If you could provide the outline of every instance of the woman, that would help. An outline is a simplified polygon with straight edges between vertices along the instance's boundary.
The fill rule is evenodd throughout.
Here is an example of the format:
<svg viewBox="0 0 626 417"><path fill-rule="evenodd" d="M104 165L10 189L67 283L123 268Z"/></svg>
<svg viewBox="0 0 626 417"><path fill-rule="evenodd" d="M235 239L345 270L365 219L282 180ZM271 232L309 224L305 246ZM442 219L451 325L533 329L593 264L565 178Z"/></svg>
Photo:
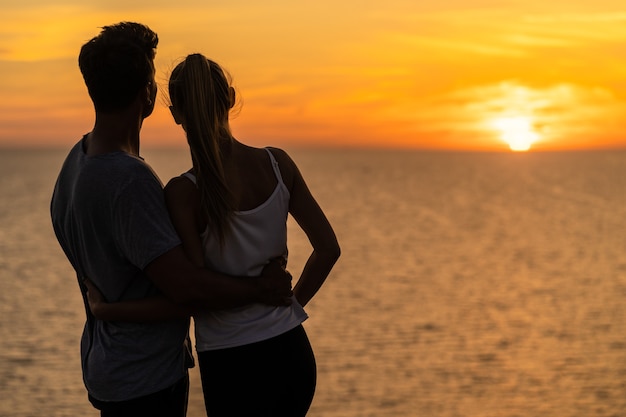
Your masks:
<svg viewBox="0 0 626 417"><path fill-rule="evenodd" d="M207 413L211 416L305 416L314 395L316 377L315 358L302 324L307 317L303 309L320 288L340 255L339 245L331 225L309 190L296 165L284 151L274 148L254 148L243 144L232 136L229 124L229 112L235 103L235 91L219 65L200 54L192 54L174 68L169 81L170 108L175 121L185 129L194 167L181 176L173 179L165 187L165 196L172 221L191 260L198 265L232 275L256 276L271 259L280 258L287 260L286 223L289 212L310 240L313 250L294 289L291 306L275 307L257 304L229 310L194 312L197 351ZM100 315L110 319L144 319L146 315L120 316L100 304Z"/></svg>

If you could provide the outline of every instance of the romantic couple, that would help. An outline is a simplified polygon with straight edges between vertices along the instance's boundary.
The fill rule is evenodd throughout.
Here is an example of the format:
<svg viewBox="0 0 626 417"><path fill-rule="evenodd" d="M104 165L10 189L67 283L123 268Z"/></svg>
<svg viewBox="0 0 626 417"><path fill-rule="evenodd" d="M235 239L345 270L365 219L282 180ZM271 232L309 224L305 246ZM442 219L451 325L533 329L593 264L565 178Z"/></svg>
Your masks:
<svg viewBox="0 0 626 417"><path fill-rule="evenodd" d="M106 27L80 49L79 65L95 109L95 127L72 148L58 176L51 204L52 223L59 242L77 274L87 316L81 342L82 375L91 401L103 416L185 417L188 397L188 368L194 364L189 349L189 317L194 316L197 355L208 416L305 416L313 399L316 379L315 357L301 323L308 317L303 308L318 291L341 253L335 233L291 158L279 148L252 148L233 138L229 126L229 112L237 99L228 77L216 63L197 53L188 56L174 68L168 84L173 118L184 129L191 152L192 168L163 187L159 179L139 155L141 123L154 111L156 92L154 60L158 36L143 24L124 22ZM286 220L290 213L309 238L313 249L293 290L287 266Z"/></svg>

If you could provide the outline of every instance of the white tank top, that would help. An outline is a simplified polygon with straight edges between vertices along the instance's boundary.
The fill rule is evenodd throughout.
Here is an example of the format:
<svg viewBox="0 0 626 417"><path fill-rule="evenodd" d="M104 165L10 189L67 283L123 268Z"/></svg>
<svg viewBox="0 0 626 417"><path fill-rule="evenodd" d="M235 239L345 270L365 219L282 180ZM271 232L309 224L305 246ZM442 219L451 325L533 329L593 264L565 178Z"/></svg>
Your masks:
<svg viewBox="0 0 626 417"><path fill-rule="evenodd" d="M259 276L269 259L280 257L287 258L287 220L290 194L282 179L278 165L270 151L266 149L278 183L270 197L263 203L254 209L235 212L231 222L231 228L221 249L217 238L206 230L201 234L203 245L205 264L210 269L234 276ZM287 307L277 307L260 304L253 304L233 309L203 312L194 316L197 351L207 351L244 345L268 339L292 329L307 319L307 315L294 296L292 305ZM182 175L196 183L196 177L189 172Z"/></svg>

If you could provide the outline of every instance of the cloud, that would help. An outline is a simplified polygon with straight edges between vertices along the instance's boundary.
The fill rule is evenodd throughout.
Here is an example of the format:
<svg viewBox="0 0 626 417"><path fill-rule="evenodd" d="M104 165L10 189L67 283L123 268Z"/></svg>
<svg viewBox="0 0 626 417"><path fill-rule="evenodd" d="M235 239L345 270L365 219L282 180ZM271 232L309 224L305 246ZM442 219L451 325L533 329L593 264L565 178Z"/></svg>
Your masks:
<svg viewBox="0 0 626 417"><path fill-rule="evenodd" d="M541 13L512 8L502 9L460 9L441 10L425 13L412 13L388 15L385 21L389 32L380 34L391 43L400 43L413 48L425 48L429 50L449 50L457 53L511 57L530 57L532 52L538 49L574 48L603 43L626 42L626 12L605 12L565 13L557 10Z"/></svg>
<svg viewBox="0 0 626 417"><path fill-rule="evenodd" d="M423 111L416 112L415 124L425 130L446 130L455 132L460 136L471 133L493 134L493 121L498 119L524 117L532 121L535 131L539 133L544 141L565 144L570 140L585 136L589 139L593 137L618 137L624 129L622 120L626 117L626 103L609 90L602 87L594 87L565 83L536 87L522 84L512 80L494 84L471 87L436 97L422 104Z"/></svg>

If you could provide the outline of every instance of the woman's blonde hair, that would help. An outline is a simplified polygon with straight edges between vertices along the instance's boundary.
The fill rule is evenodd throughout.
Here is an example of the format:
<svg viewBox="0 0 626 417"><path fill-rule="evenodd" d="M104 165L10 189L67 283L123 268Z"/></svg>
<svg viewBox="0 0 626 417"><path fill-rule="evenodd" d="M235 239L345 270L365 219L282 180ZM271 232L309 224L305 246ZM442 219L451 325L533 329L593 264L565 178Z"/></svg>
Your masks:
<svg viewBox="0 0 626 417"><path fill-rule="evenodd" d="M229 111L234 104L230 80L219 65L200 54L191 54L175 67L171 74L169 82L169 95L172 108L182 119L190 150L200 196L202 210L206 215L209 230L216 235L222 247L229 230L229 221L234 211L231 195L226 185L220 145L229 143L232 139L228 123Z"/></svg>

